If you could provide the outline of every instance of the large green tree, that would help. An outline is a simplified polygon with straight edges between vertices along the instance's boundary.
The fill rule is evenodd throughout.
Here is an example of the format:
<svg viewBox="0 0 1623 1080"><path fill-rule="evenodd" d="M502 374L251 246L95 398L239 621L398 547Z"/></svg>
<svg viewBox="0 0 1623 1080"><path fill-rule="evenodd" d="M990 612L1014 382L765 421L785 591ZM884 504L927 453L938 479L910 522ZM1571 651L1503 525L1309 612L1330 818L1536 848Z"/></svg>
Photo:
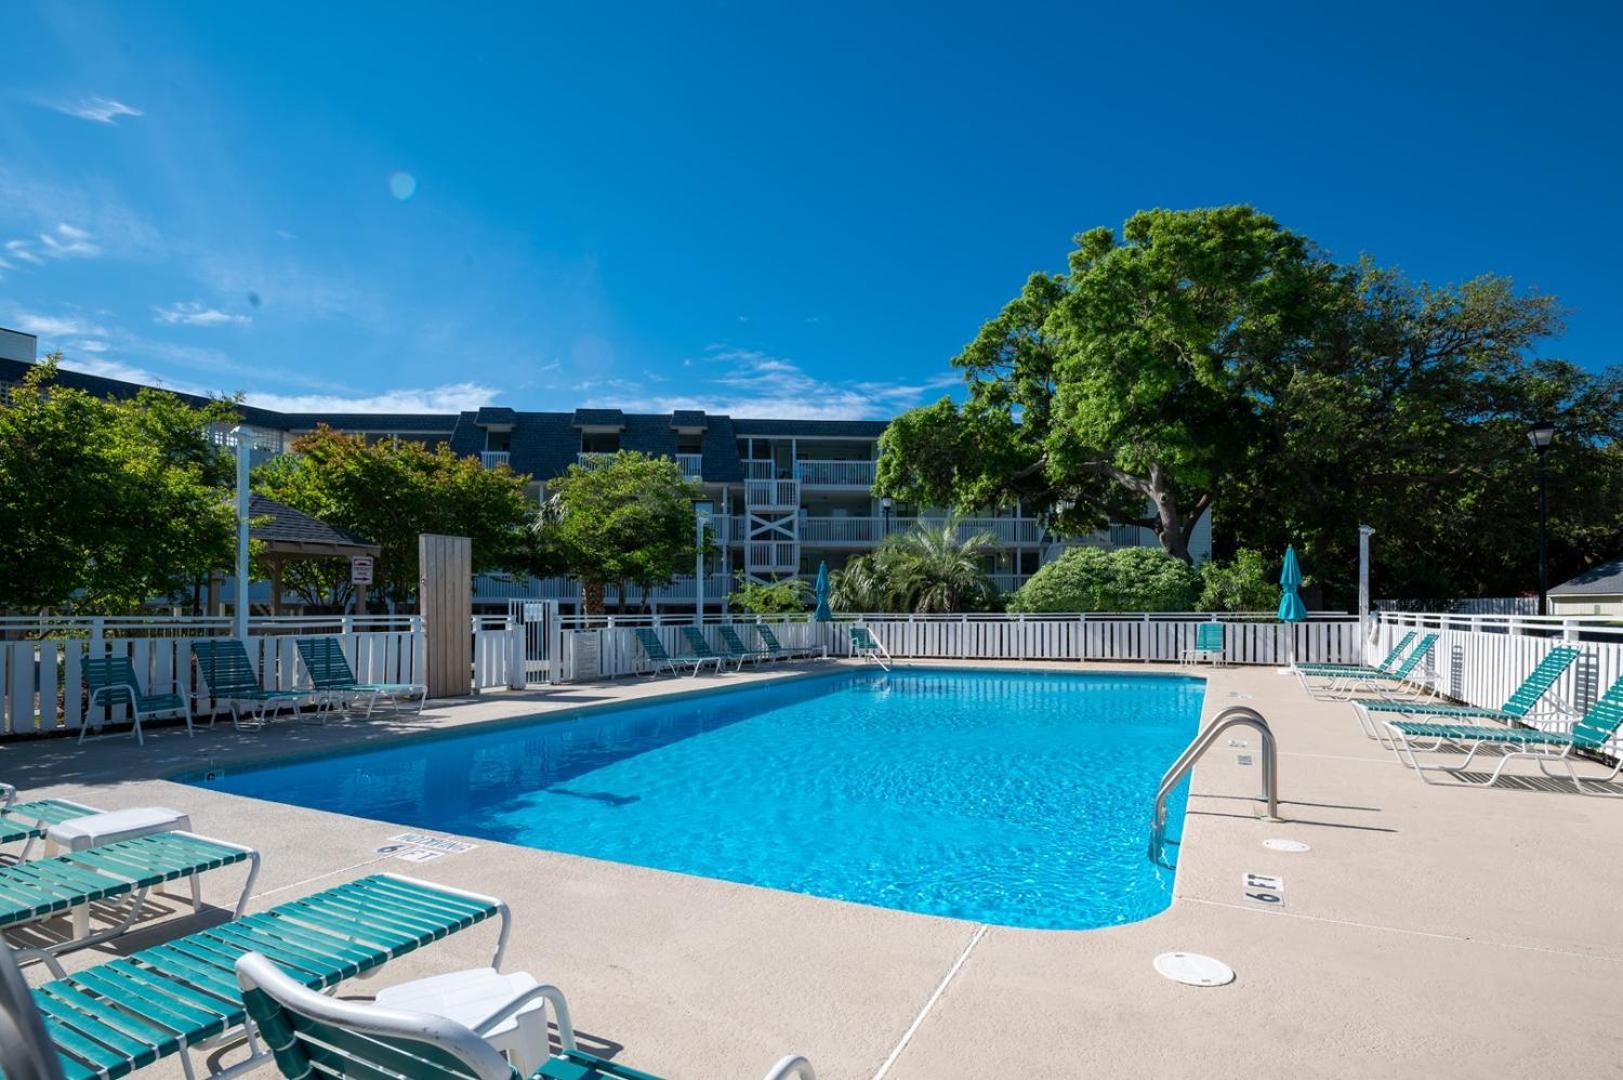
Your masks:
<svg viewBox="0 0 1623 1080"><path fill-rule="evenodd" d="M130 400L104 399L55 383L59 355L50 356L0 399L0 607L24 612L53 607L100 614L126 613L155 598L177 595L208 573L231 566L235 516L229 497L231 460L209 436L210 429L236 419L230 402L217 402L198 409L163 391L143 390Z"/></svg>
<svg viewBox="0 0 1623 1080"><path fill-rule="evenodd" d="M685 478L675 460L625 450L590 466L571 465L563 477L551 482L535 527L544 563L581 581L585 612L602 614L606 586L618 584L623 607L628 584L638 586L646 600L649 590L669 583L673 577L694 567L696 532L695 501L704 497L700 486Z"/></svg>
<svg viewBox="0 0 1623 1080"><path fill-rule="evenodd" d="M961 409L948 400L902 418L885 434L877 489L913 502L970 509L1012 501L1053 517L1059 531L1083 531L1110 519L1151 527L1168 553L1187 561L1191 531L1233 478L1260 429L1256 391L1261 372L1297 364L1322 345L1325 316L1344 311L1349 292L1346 276L1301 237L1247 206L1207 210L1142 212L1129 219L1119 233L1103 227L1081 235L1065 276L1036 275L952 362L964 371L970 395Z"/></svg>
<svg viewBox="0 0 1623 1080"><path fill-rule="evenodd" d="M533 569L535 558L531 524L534 510L524 491L524 479L507 468L485 469L475 457L459 457L442 445L432 451L412 442L374 441L324 428L295 440L292 453L276 457L254 470L253 489L324 521L352 531L381 546L374 568L374 594L404 605L415 596L419 581L418 538L423 532L471 537L474 572ZM350 597L349 566L340 559L290 560L284 572L284 585L314 605L342 608Z"/></svg>

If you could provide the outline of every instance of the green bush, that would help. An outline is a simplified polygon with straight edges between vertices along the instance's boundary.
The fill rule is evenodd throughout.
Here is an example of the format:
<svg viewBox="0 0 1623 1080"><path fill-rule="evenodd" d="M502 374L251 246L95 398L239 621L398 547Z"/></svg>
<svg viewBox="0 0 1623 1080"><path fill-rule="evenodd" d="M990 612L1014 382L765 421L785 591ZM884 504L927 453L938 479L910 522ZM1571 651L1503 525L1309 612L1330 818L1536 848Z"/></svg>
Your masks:
<svg viewBox="0 0 1623 1080"><path fill-rule="evenodd" d="M782 614L807 612L814 606L814 591L809 582L796 578L785 578L768 583L752 582L741 571L736 575L737 585L730 597L730 607L749 614Z"/></svg>
<svg viewBox="0 0 1623 1080"><path fill-rule="evenodd" d="M1129 548L1110 550L1095 548L1074 548L1064 553L1059 559L1040 568L1009 600L1009 612L1191 611L1200 590L1200 574L1187 564L1154 548Z"/></svg>
<svg viewBox="0 0 1623 1080"><path fill-rule="evenodd" d="M1261 552L1253 549L1240 549L1231 561L1221 564L1214 561L1205 564L1200 568L1201 590L1196 610L1203 611L1270 611L1277 607L1281 590L1277 581L1280 568L1277 561L1270 562Z"/></svg>

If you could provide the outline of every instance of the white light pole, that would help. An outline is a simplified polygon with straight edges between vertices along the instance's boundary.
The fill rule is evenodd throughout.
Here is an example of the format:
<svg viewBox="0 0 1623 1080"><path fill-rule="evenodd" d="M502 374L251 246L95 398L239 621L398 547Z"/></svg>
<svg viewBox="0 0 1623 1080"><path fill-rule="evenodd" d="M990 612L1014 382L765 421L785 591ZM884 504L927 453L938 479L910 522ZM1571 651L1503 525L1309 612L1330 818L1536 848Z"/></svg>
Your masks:
<svg viewBox="0 0 1623 1080"><path fill-rule="evenodd" d="M248 429L238 425L232 432L236 439L237 489L237 546L235 578L234 636L246 642L248 635L249 601L249 546L250 504L249 487L250 465L250 443Z"/></svg>
<svg viewBox="0 0 1623 1080"><path fill-rule="evenodd" d="M1370 629L1368 624L1370 601L1370 538L1376 531L1368 525L1360 525L1359 530L1359 581L1358 606L1361 648L1367 648Z"/></svg>
<svg viewBox="0 0 1623 1080"><path fill-rule="evenodd" d="M694 502L696 555L695 574L696 608L695 625L701 627L704 615L704 573L706 529L713 510L713 504L707 500Z"/></svg>

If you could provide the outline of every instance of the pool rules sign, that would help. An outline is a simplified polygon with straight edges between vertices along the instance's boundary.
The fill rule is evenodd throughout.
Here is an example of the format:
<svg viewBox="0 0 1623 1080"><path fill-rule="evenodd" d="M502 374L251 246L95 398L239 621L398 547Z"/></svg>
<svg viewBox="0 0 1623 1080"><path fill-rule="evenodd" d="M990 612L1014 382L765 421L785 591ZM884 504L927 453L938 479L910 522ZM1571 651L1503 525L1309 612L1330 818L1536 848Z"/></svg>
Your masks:
<svg viewBox="0 0 1623 1080"><path fill-rule="evenodd" d="M351 584L356 585L372 585L374 578L374 559L370 556L353 556L351 560Z"/></svg>

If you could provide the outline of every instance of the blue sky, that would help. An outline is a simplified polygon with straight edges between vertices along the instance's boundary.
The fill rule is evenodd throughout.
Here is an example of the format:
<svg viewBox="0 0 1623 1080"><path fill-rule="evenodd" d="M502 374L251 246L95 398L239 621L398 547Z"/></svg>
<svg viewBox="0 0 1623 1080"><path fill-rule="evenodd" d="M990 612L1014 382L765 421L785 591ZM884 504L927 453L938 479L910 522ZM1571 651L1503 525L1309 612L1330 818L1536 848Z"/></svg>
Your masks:
<svg viewBox="0 0 1623 1080"><path fill-rule="evenodd" d="M956 381L946 361L1035 269L1061 270L1074 233L1146 209L1252 202L1347 260L1363 252L1439 283L1495 270L1570 305L1569 332L1545 351L1597 368L1622 359L1623 93L1614 51L1623 18L1599 5L1332 6L1125 5L918 7L721 5L9 3L0 80L0 325L34 331L73 366L291 408L446 409L496 402L526 409L698 407L740 415L883 416L936 397Z"/></svg>

